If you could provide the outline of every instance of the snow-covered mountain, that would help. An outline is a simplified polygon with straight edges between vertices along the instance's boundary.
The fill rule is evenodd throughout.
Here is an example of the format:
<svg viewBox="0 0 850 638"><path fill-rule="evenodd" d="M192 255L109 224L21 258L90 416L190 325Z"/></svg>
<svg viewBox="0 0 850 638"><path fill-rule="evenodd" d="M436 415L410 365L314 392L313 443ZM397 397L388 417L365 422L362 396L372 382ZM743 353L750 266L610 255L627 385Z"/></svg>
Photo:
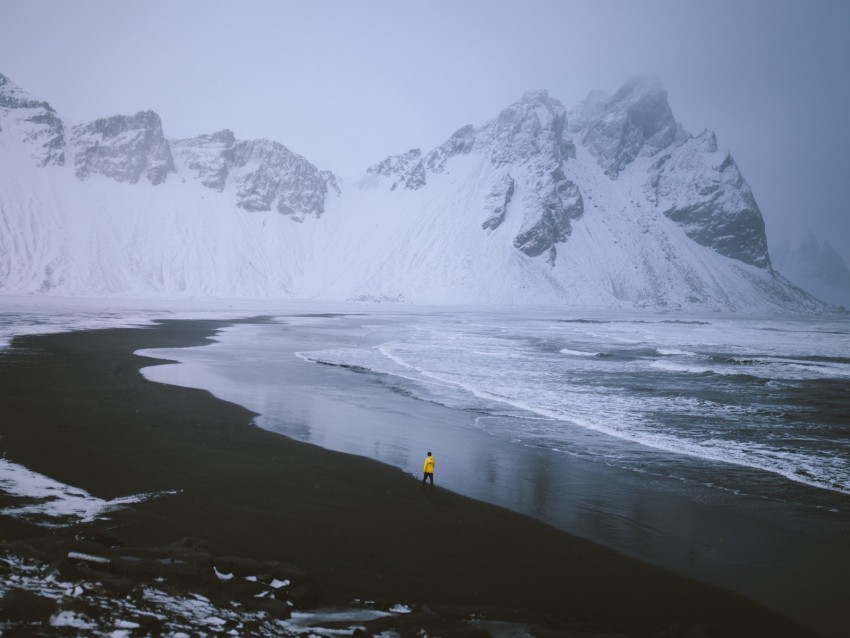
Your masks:
<svg viewBox="0 0 850 638"><path fill-rule="evenodd" d="M224 130L211 135L204 135L191 139L174 141L172 146L187 173L192 174L205 186L221 193L229 185L236 194L236 206L251 212L276 210L296 221L302 221L306 215L320 216L324 211L324 203L329 191L340 192L335 176L327 171L320 171L301 156L295 154L281 144L267 140L237 141L232 131Z"/></svg>
<svg viewBox="0 0 850 638"><path fill-rule="evenodd" d="M270 139L240 141L228 130L184 140L167 140L158 116L150 111L69 126L54 111L0 74L0 292L105 295L200 295L327 299L390 300L445 303L525 303L731 311L816 310L821 305L773 271L759 207L730 154L719 150L712 132L690 135L674 120L664 89L652 78L634 78L611 97L597 91L570 112L544 91L530 91L482 126L466 125L431 151L412 150L386 158L347 183Z"/></svg>
<svg viewBox="0 0 850 638"><path fill-rule="evenodd" d="M810 232L795 248L788 241L784 241L773 251L775 267L792 281L826 302L850 309L850 269L838 252L825 240L821 241Z"/></svg>

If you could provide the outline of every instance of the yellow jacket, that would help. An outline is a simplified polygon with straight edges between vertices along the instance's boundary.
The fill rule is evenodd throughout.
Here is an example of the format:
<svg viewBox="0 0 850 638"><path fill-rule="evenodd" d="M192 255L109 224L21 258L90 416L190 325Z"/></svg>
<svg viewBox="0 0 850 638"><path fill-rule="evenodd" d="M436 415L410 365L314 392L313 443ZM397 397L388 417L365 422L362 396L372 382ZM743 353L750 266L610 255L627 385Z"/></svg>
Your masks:
<svg viewBox="0 0 850 638"><path fill-rule="evenodd" d="M424 463L423 468L424 473L433 473L434 469L434 457L429 455L425 459Z"/></svg>

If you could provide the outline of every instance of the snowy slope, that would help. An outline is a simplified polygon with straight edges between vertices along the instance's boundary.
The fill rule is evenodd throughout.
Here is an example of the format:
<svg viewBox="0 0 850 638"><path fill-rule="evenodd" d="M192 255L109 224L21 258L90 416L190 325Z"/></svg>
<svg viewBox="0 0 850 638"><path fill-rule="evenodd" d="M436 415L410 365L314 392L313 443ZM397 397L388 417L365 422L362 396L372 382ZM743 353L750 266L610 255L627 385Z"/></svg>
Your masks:
<svg viewBox="0 0 850 638"><path fill-rule="evenodd" d="M0 75L0 292L90 295L159 295L384 300L443 303L530 303L732 311L815 310L820 305L772 271L758 206L729 154L718 151L712 133L691 137L673 120L663 89L652 79L634 79L612 97L597 92L571 113L544 91L531 91L481 127L464 126L440 146L426 153L416 149L388 158L346 184L278 143L267 140L239 141L228 130L188 140L166 140L158 116L150 111L69 127L50 109Z"/></svg>

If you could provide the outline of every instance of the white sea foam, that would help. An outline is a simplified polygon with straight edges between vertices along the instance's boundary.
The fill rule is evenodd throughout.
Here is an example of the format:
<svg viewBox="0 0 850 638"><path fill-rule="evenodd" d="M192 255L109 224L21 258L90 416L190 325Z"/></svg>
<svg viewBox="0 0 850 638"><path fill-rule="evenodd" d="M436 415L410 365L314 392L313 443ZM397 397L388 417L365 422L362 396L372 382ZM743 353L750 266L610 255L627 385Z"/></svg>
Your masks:
<svg viewBox="0 0 850 638"><path fill-rule="evenodd" d="M430 325L400 340L385 342L365 352L356 348L320 353L323 360L398 377L401 382L432 383L430 390L447 399L444 403L458 407L458 396L466 395L469 409L494 411L496 404L517 415L537 415L542 421L521 420L522 427L509 438L532 445L558 446L572 428L579 427L662 451L765 470L799 482L841 491L850 491L850 457L836 454L816 436L809 447L799 431L785 432L782 415L791 408L755 406L734 394L744 388L713 391L733 393L719 401L699 396L711 384L710 375L731 379L726 383L741 384L735 377L763 379L769 383L850 378L850 366L828 358L847 356L847 347L835 349L835 338L814 337L826 346L821 350L808 341L801 349L798 332L787 331L784 338L745 322L701 323L574 323L540 326L526 322L471 330L468 326ZM576 344L558 349L559 358L544 347L553 337ZM636 394L627 389L633 382L649 386L649 391ZM613 357L598 358L605 345L612 346ZM646 376L647 370L667 375L668 380ZM663 392L671 383L682 389L677 392Z"/></svg>
<svg viewBox="0 0 850 638"><path fill-rule="evenodd" d="M599 356L600 353L596 352L590 352L574 350L567 348L562 348L559 353L572 356L585 357L594 357Z"/></svg>
<svg viewBox="0 0 850 638"><path fill-rule="evenodd" d="M733 375L744 374L745 371L740 370L729 367L679 363L663 360L657 360L649 363L649 367L655 369L675 373L698 374L703 374L712 373L720 375Z"/></svg>
<svg viewBox="0 0 850 638"><path fill-rule="evenodd" d="M681 356L694 357L699 356L697 353L685 350L678 349L672 348L660 348L656 351L661 355L668 356Z"/></svg>
<svg viewBox="0 0 850 638"><path fill-rule="evenodd" d="M753 358L731 357L725 364L706 361L704 364L694 363L685 363L667 360L655 360L648 364L652 368L673 373L704 374L710 373L725 376L746 375L771 381L784 380L831 379L850 378L850 365L839 363L808 362L779 358L760 357Z"/></svg>

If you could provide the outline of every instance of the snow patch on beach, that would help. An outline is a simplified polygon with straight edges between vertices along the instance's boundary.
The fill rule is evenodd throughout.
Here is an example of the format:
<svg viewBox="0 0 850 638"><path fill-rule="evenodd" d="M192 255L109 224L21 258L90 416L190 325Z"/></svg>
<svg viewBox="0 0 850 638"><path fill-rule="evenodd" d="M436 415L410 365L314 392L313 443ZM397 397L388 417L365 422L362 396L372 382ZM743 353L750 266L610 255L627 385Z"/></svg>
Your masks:
<svg viewBox="0 0 850 638"><path fill-rule="evenodd" d="M138 494L109 500L100 499L79 488L62 483L5 459L0 459L0 489L7 496L24 501L23 504L6 507L0 510L0 514L22 518L49 527L59 527L82 522L89 522L105 516L109 511L132 504L167 495L176 494L176 491L168 491Z"/></svg>

